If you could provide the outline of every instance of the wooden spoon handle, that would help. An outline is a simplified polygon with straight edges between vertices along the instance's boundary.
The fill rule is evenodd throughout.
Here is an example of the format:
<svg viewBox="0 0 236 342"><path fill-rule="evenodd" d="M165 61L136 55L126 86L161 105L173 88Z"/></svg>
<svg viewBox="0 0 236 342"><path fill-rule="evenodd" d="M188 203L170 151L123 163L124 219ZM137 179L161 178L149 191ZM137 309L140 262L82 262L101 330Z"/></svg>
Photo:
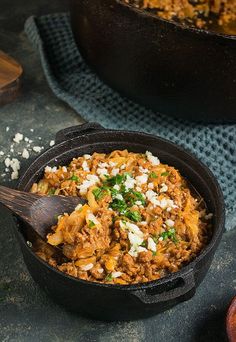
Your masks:
<svg viewBox="0 0 236 342"><path fill-rule="evenodd" d="M27 222L31 223L30 209L32 206L40 197L39 195L23 192L8 188L0 185L0 203L7 207L9 209Z"/></svg>

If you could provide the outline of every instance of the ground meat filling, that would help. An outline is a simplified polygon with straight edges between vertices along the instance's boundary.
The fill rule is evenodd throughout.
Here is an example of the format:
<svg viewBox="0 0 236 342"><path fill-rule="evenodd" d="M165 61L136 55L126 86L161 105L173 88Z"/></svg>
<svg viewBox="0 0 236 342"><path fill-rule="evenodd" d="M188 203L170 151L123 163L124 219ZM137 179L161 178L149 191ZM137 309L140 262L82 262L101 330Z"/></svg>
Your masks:
<svg viewBox="0 0 236 342"><path fill-rule="evenodd" d="M212 18L215 18L219 26L227 25L231 23L236 21L236 4L235 0L122 0L136 7L151 11L155 13L162 18L170 20L173 19L187 22L201 28L206 26L212 22Z"/></svg>
<svg viewBox="0 0 236 342"><path fill-rule="evenodd" d="M161 163L150 151L142 154L116 150L108 154L95 153L72 159L70 166L46 167L43 179L33 185L31 191L38 194L47 195L81 196L89 201L84 205L78 205L72 213L59 216L57 224L52 227L52 232L47 236L48 244L38 240L32 245L37 255L54 267L74 277L97 282L119 284L129 284L146 282L158 279L178 270L198 255L201 250L207 243L211 234L211 219L212 215L208 213L203 200L191 191L185 180L175 168ZM53 246L61 246L65 257L58 259Z"/></svg>

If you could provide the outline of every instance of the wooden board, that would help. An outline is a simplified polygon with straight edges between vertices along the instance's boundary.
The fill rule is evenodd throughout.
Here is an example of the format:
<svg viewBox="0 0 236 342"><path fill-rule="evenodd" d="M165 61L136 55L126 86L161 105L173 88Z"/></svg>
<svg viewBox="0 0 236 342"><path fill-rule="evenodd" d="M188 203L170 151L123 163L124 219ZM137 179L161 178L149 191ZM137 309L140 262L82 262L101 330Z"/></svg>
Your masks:
<svg viewBox="0 0 236 342"><path fill-rule="evenodd" d="M5 104L12 101L18 96L20 87L20 77L22 74L23 70L20 64L11 57L0 50L0 105Z"/></svg>

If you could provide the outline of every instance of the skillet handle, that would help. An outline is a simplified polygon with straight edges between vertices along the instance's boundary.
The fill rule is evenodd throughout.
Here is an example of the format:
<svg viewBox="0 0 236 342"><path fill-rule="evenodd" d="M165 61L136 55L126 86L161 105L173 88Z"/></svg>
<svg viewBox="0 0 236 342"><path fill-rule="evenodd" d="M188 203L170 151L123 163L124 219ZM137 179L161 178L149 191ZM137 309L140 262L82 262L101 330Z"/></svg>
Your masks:
<svg viewBox="0 0 236 342"><path fill-rule="evenodd" d="M139 299L142 303L147 304L153 304L162 303L175 300L176 299L180 299L185 300L190 298L194 295L196 287L195 286L195 282L193 269L190 269L189 271L174 280L168 282L163 285L167 290L163 292L157 294L158 287L154 287L150 289L133 291L132 294ZM172 289L168 290L168 289L168 287Z"/></svg>
<svg viewBox="0 0 236 342"><path fill-rule="evenodd" d="M95 131L100 130L105 130L105 128L101 125L97 123L93 122L89 123L87 123L80 125L69 127L61 130L57 132L55 139L55 143L58 144L67 140L69 140L79 136L80 135Z"/></svg>

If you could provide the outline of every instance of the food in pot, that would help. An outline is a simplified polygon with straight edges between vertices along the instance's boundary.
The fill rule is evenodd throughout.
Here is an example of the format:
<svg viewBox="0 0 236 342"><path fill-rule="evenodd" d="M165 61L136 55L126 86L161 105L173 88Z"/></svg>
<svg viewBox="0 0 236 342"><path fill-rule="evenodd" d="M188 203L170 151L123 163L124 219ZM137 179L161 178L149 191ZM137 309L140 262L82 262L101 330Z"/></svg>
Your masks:
<svg viewBox="0 0 236 342"><path fill-rule="evenodd" d="M89 281L124 285L152 281L177 271L196 257L208 242L211 234L211 215L207 211L204 201L195 192L191 190L186 181L174 167L161 163L158 158L148 151L144 154L117 150L108 154L98 153L74 158L68 166L46 167L43 179L33 185L31 191L39 194L48 195L80 196L87 199L87 204L77 206L71 214L66 213L58 217L57 223L47 237L48 244L38 240L34 245L34 249L37 255L56 268L72 276ZM54 249L49 245L61 247L65 256L64 260L58 260Z"/></svg>
<svg viewBox="0 0 236 342"><path fill-rule="evenodd" d="M168 20L173 19L195 24L199 28L203 27L212 22L212 19L216 19L219 25L226 25L232 22L236 21L236 0L140 0L124 0L124 2L134 5L136 7L152 11L161 17Z"/></svg>

